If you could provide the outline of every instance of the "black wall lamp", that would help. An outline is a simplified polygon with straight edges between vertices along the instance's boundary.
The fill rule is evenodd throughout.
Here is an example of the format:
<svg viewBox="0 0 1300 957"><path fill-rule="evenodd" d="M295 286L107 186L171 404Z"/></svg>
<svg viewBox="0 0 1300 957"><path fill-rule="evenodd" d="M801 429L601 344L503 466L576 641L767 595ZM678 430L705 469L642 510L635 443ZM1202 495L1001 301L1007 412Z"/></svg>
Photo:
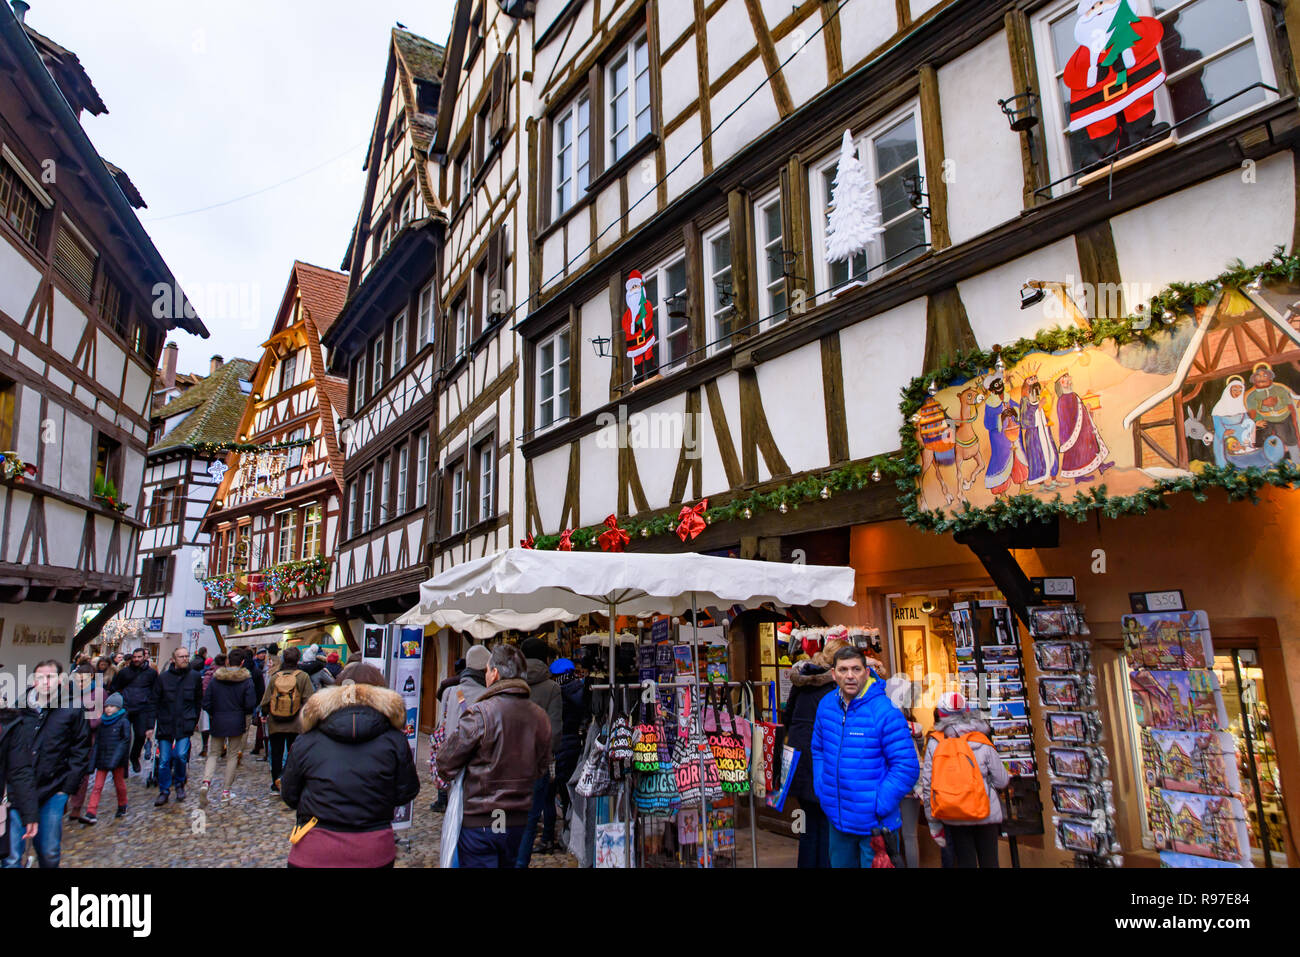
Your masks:
<svg viewBox="0 0 1300 957"><path fill-rule="evenodd" d="M608 350L612 339L606 337L594 337L589 340L592 343L595 354L598 358L608 358L612 356L612 352Z"/></svg>
<svg viewBox="0 0 1300 957"><path fill-rule="evenodd" d="M1009 98L997 100L998 104L1008 120L1011 130L1017 132L1029 132L1040 123L1036 110L1039 97L1031 88L1027 88L1023 93L1016 94Z"/></svg>
<svg viewBox="0 0 1300 957"><path fill-rule="evenodd" d="M926 219L931 217L931 209L924 201L929 199L928 193L923 192L924 177L918 173L903 177L903 184L910 205L921 212Z"/></svg>

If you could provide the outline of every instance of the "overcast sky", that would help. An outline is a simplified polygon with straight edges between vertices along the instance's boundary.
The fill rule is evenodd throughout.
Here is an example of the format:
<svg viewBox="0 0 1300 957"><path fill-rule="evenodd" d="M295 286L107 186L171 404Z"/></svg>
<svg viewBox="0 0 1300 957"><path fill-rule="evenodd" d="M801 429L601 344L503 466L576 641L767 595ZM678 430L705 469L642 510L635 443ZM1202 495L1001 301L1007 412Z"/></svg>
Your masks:
<svg viewBox="0 0 1300 957"><path fill-rule="evenodd" d="M180 372L206 372L211 354L258 359L295 258L336 269L340 265L361 200L364 152L380 97L390 30L397 22L441 45L448 41L453 0L30 0L29 25L77 54L110 111L106 116L83 116L84 127L101 154L127 172L149 205L139 215L162 255L195 303L212 337L206 340L176 332ZM274 186L262 194L203 212L177 216Z"/></svg>

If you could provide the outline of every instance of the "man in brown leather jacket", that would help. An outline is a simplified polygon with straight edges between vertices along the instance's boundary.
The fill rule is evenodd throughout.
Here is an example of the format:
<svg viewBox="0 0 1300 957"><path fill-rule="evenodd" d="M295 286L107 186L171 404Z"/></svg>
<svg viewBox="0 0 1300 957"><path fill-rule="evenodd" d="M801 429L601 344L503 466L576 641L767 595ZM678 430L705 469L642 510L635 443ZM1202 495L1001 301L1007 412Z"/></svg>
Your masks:
<svg viewBox="0 0 1300 957"><path fill-rule="evenodd" d="M464 812L458 844L459 867L515 868L533 798L534 782L548 772L552 757L550 720L548 714L530 700L525 661L518 648L503 643L493 649L486 675L487 691L463 713L439 750L437 758L439 773L450 781L464 769Z"/></svg>

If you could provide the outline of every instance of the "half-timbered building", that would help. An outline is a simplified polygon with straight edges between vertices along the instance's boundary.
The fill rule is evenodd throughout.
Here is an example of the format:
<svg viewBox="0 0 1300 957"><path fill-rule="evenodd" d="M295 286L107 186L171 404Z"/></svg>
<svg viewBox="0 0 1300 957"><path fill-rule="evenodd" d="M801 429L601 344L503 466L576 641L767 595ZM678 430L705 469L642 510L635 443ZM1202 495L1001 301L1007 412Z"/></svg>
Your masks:
<svg viewBox="0 0 1300 957"><path fill-rule="evenodd" d="M1124 316L1172 282L1210 279L1233 262L1262 263L1279 247L1296 249L1299 7L1260 0L1128 1L1147 43L1094 92L1086 64L1092 38L1076 18L1116 14L1116 5L1059 0L841 0L837 2L540 0L533 23L536 39L528 154L528 231L513 249L529 262L531 305L523 320L517 425L523 458L520 536L597 525L610 513L643 521L705 498L714 506L766 492L781 505L715 522L685 544L672 534L633 539L632 548L734 551L745 557L851 562L858 573L858 603L846 620L882 626L892 667L912 667L892 620L909 595L1002 586L982 554L906 527L894 481L784 501L785 490L900 449L900 388L975 346L986 349L1062 324L1061 288L1094 318ZM827 233L846 132L866 181L873 236L846 260L827 256ZM1148 414L1150 463L1186 462L1157 431L1170 423ZM1122 822L1126 850L1141 846L1143 823L1136 811ZM1043 862L1053 857L1050 837L1025 840ZM1275 602L1280 621L1294 621L1294 607Z"/></svg>
<svg viewBox="0 0 1300 957"><path fill-rule="evenodd" d="M223 363L220 357L213 357L211 370L152 415L155 438L147 453L141 513L145 527L139 534L135 595L127 604L122 617L137 623L147 643L156 644L155 657L163 661L182 643L192 651L201 643L205 597L201 580L207 577L209 534L202 525L224 469L226 454L211 448L235 441L249 396L254 362L240 358Z"/></svg>
<svg viewBox="0 0 1300 957"><path fill-rule="evenodd" d="M345 301L347 275L295 260L275 320L251 379L251 390L240 420L237 437L203 527L209 538L205 620L223 644L267 643L285 638L313 640L323 644L343 644L348 638L346 624L334 615L330 573L341 512L343 460L336 432L346 400L346 380L329 375L321 335L330 329Z"/></svg>
<svg viewBox="0 0 1300 957"><path fill-rule="evenodd" d="M124 173L100 156L80 125L81 114L102 115L107 109L75 55L27 26L21 18L28 4L0 4L0 455L0 665L7 671L50 657L65 659L123 607L133 588L153 379L167 329L208 335L135 214L144 201ZM77 630L79 605L103 606L83 629Z"/></svg>
<svg viewBox="0 0 1300 957"><path fill-rule="evenodd" d="M367 175L364 196L343 268L348 272L348 299L323 339L335 373L349 380L346 426L340 436L344 458L344 508L334 569L334 608L338 615L358 621L386 622L418 601L418 586L428 575L427 519L436 445L435 379L440 251L445 222L437 195L439 168L429 157L442 78L443 48L402 29L392 30L385 78L365 167Z"/></svg>
<svg viewBox="0 0 1300 957"><path fill-rule="evenodd" d="M512 318L527 295L528 261L519 257L529 233L528 203L532 185L527 175L527 138L521 119L528 116L534 38L527 4L499 4L485 0L457 0L448 48L431 157L439 164L438 197L447 220L439 292L442 314L435 351L437 452L434 504L427 540L432 546L432 574L514 543L516 503L522 487L514 464L517 454L518 337L512 332ZM460 649L439 643L440 659L449 665Z"/></svg>

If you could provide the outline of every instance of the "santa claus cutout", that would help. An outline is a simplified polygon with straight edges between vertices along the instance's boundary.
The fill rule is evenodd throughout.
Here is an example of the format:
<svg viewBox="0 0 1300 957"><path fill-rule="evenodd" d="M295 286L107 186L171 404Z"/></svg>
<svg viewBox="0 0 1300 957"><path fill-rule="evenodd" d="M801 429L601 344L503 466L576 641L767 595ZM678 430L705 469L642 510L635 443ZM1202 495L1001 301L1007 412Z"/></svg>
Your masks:
<svg viewBox="0 0 1300 957"><path fill-rule="evenodd" d="M1063 81L1071 91L1069 133L1087 130L1089 148L1085 152L1085 163L1091 163L1120 148L1134 144L1168 126L1154 126L1154 94L1167 78L1159 58L1159 45L1163 35L1163 26L1156 18L1136 16L1127 0L1079 0L1074 35L1079 46L1065 67Z"/></svg>
<svg viewBox="0 0 1300 957"><path fill-rule="evenodd" d="M626 308L622 318L622 325L626 340L628 357L632 359L634 367L633 381L639 381L656 372L654 349L656 342L653 321L653 307L646 295L643 278L639 271L633 270L629 275L625 285L625 296Z"/></svg>

